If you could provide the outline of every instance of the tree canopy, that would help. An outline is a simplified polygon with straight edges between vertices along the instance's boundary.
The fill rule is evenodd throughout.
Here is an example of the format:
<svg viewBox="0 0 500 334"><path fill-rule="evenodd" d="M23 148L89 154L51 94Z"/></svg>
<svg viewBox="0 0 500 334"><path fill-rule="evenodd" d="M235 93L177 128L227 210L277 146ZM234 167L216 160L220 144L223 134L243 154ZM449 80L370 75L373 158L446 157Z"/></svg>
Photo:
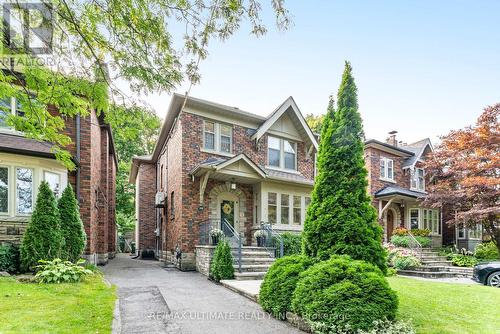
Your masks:
<svg viewBox="0 0 500 334"><path fill-rule="evenodd" d="M463 129L452 131L445 136L441 137L441 141L425 164L426 172L434 178L427 188L428 192L425 202L436 207L448 206L457 214L452 216L448 223L453 224L463 224L470 227L480 223L500 250L500 173L500 127L499 123L500 109L500 104L486 107L474 126L470 126Z"/></svg>

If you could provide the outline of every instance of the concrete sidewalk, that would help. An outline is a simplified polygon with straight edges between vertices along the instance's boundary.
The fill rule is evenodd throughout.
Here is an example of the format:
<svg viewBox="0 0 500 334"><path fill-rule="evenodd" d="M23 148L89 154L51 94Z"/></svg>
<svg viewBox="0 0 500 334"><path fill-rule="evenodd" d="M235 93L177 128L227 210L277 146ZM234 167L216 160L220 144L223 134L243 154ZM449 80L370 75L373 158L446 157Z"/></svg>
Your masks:
<svg viewBox="0 0 500 334"><path fill-rule="evenodd" d="M110 261L103 269L106 278L112 283L118 286L120 322L114 328L113 333L219 333L223 334L244 333L303 333L286 322L278 321L263 311L258 304L222 286L210 281L204 276L196 272L182 272L175 269L164 269L158 261L133 260L127 254L119 254L115 259ZM254 282L253 292L258 291Z"/></svg>
<svg viewBox="0 0 500 334"><path fill-rule="evenodd" d="M250 299L255 302L258 302L258 297L260 289L261 283L262 285L263 280L222 280L220 283L227 288L244 296Z"/></svg>

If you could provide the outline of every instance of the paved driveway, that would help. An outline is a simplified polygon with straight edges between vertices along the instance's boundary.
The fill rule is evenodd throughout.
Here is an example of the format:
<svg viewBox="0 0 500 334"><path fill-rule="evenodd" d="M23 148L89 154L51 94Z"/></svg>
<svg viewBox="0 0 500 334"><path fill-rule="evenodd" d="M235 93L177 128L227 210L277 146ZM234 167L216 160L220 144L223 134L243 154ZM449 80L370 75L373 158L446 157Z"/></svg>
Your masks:
<svg viewBox="0 0 500 334"><path fill-rule="evenodd" d="M175 269L165 269L156 261L133 260L127 254L119 254L116 258L110 261L108 265L103 268L106 278L118 287L120 319L120 327L114 327L114 333L221 333L302 333L287 323L271 318L268 314L263 312L259 305L240 295L210 281L204 276L196 272L182 272Z"/></svg>

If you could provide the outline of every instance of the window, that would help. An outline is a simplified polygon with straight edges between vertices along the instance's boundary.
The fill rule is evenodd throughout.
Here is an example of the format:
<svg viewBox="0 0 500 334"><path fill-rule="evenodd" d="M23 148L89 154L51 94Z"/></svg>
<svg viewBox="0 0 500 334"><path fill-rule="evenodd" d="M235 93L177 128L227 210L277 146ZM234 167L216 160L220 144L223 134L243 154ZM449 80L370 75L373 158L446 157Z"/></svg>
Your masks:
<svg viewBox="0 0 500 334"><path fill-rule="evenodd" d="M274 167L292 170L296 170L297 168L296 164L297 158L297 144L288 140L284 139L277 138L272 136L268 136L268 165Z"/></svg>
<svg viewBox="0 0 500 334"><path fill-rule="evenodd" d="M16 99L13 97L6 97L8 98L1 99L0 102L0 128L10 128L10 127L7 123L7 118L9 114L14 114L18 116L24 116L24 111L22 111L20 102Z"/></svg>
<svg viewBox="0 0 500 334"><path fill-rule="evenodd" d="M394 174L393 161L394 160L383 157L381 157L380 160L380 178L382 179L394 181Z"/></svg>
<svg viewBox="0 0 500 334"><path fill-rule="evenodd" d="M297 225L300 225L301 223L301 197L299 196L293 196L293 223Z"/></svg>
<svg viewBox="0 0 500 334"><path fill-rule="evenodd" d="M458 233L458 238L461 239L465 239L465 231L464 226L463 224L459 224L457 227Z"/></svg>
<svg viewBox="0 0 500 334"><path fill-rule="evenodd" d="M0 213L8 213L9 191L9 169L6 167L0 167Z"/></svg>
<svg viewBox="0 0 500 334"><path fill-rule="evenodd" d="M472 239L481 239L482 237L482 225L480 224L476 224L468 228L469 232L469 238Z"/></svg>
<svg viewBox="0 0 500 334"><path fill-rule="evenodd" d="M268 222L271 224L275 224L277 220L277 193L269 192L268 195Z"/></svg>
<svg viewBox="0 0 500 334"><path fill-rule="evenodd" d="M411 188L417 190L424 191L425 189L425 183L424 170L421 168L416 168L412 175L411 184Z"/></svg>
<svg viewBox="0 0 500 334"><path fill-rule="evenodd" d="M50 188L54 193L57 198L60 194L60 175L52 172L45 171L44 174L44 180L48 183Z"/></svg>
<svg viewBox="0 0 500 334"><path fill-rule="evenodd" d="M411 208L410 211L410 229L418 229L419 227L419 209L417 208Z"/></svg>
<svg viewBox="0 0 500 334"><path fill-rule="evenodd" d="M280 167L280 139L273 137L269 136L268 139L268 155L269 165L272 166L276 167Z"/></svg>
<svg viewBox="0 0 500 334"><path fill-rule="evenodd" d="M174 191L171 192L170 201L170 212L171 218L174 218L175 216L175 207L174 200L175 198Z"/></svg>
<svg viewBox="0 0 500 334"><path fill-rule="evenodd" d="M229 125L221 124L209 121L204 121L204 126L203 145L204 149L214 151L226 153L232 153L232 127Z"/></svg>
<svg viewBox="0 0 500 334"><path fill-rule="evenodd" d="M440 234L440 222L439 211L437 210L428 210L432 212L431 230L433 234Z"/></svg>
<svg viewBox="0 0 500 334"><path fill-rule="evenodd" d="M289 204L290 196L287 194L281 194L281 224L289 224L289 208L290 202Z"/></svg>
<svg viewBox="0 0 500 334"><path fill-rule="evenodd" d="M16 168L16 212L19 214L31 214L33 206L33 170L28 168Z"/></svg>
<svg viewBox="0 0 500 334"><path fill-rule="evenodd" d="M305 210L307 211L308 208L311 202L311 198L307 196L305 198Z"/></svg>

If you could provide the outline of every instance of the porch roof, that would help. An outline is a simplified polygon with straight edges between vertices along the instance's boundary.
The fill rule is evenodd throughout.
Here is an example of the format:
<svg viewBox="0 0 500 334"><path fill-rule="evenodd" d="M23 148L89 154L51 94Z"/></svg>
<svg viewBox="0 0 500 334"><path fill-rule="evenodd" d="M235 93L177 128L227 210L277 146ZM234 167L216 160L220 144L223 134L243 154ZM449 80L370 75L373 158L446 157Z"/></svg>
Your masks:
<svg viewBox="0 0 500 334"><path fill-rule="evenodd" d="M238 182L247 183L253 183L263 179L266 177L266 173L243 153L229 159L227 159L220 157L212 157L204 161L192 169L188 174L199 177L208 173L212 174L212 178L220 179L225 181L233 179Z"/></svg>
<svg viewBox="0 0 500 334"><path fill-rule="evenodd" d="M396 196L409 197L415 199L425 196L425 193L414 191L397 186L386 186L375 193L375 198L379 198Z"/></svg>

